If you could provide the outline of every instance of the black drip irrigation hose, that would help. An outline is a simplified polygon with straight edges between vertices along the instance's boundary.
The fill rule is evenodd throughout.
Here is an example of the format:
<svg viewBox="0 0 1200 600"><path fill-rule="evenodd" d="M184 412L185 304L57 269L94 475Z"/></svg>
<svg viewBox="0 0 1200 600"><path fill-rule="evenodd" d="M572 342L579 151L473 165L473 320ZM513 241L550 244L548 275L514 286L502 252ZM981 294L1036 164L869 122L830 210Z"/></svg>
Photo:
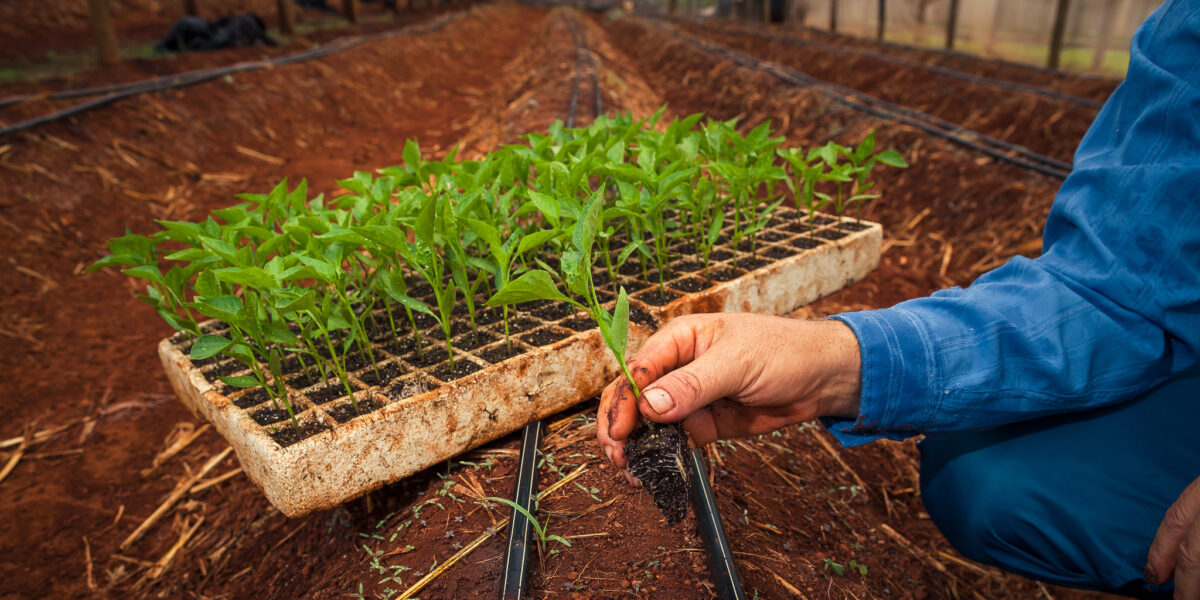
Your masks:
<svg viewBox="0 0 1200 600"><path fill-rule="evenodd" d="M526 590L530 543L533 526L526 514L513 508L505 557L500 599L505 600L519 600L523 598ZM544 420L539 420L526 426L523 430L521 444L514 502L529 514L534 514L534 500L538 486L538 453L545 426Z"/></svg>
<svg viewBox="0 0 1200 600"><path fill-rule="evenodd" d="M1028 92L1098 110L1102 103L1039 86L975 75L930 63L908 59L863 48L833 44L814 40L799 39L791 36L739 29L736 33L798 47L813 47L834 52L859 55L901 66L920 68L942 75L971 83ZM689 21L692 25L706 31L731 34L722 28L698 21Z"/></svg>
<svg viewBox="0 0 1200 600"><path fill-rule="evenodd" d="M353 48L364 43L402 35L430 33L442 28L460 13L450 13L426 22L403 27L399 29L368 35L360 35L342 38L322 47L264 60L239 63L227 66L193 71L134 82L57 92L44 97L52 99L67 99L101 94L105 95L42 116L36 117L7 126L0 127L0 138L14 133L59 120L139 94L158 92L200 83L233 74L293 64L324 57ZM0 99L0 108L43 97L39 93Z"/></svg>
<svg viewBox="0 0 1200 600"><path fill-rule="evenodd" d="M740 65L767 73L796 86L811 89L835 101L880 118L905 124L1009 163L1063 180L1071 170L1070 164L1029 150L1025 148L958 125L926 113L902 107L856 90L821 80L787 67L759 60L739 51L729 49L715 43L682 33L666 24L650 21L654 26L711 54L719 56Z"/></svg>
<svg viewBox="0 0 1200 600"><path fill-rule="evenodd" d="M705 546L709 565L717 597L723 600L745 600L746 596L740 578L724 529L713 491L708 478L704 454L701 448L695 448L690 454L692 473L689 491L695 512L701 537Z"/></svg>

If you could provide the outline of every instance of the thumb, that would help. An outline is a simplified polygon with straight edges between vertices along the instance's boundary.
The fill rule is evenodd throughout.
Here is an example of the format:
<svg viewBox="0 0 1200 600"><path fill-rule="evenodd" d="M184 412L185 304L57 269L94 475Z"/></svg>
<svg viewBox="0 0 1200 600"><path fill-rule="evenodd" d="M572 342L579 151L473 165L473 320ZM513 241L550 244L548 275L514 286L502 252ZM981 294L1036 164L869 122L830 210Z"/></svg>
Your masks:
<svg viewBox="0 0 1200 600"><path fill-rule="evenodd" d="M658 422L674 422L682 420L694 412L719 399L735 395L741 390L742 372L735 366L739 361L730 361L728 357L720 357L720 352L710 352L701 355L691 362L662 376L644 389L638 403L640 411L647 419Z"/></svg>

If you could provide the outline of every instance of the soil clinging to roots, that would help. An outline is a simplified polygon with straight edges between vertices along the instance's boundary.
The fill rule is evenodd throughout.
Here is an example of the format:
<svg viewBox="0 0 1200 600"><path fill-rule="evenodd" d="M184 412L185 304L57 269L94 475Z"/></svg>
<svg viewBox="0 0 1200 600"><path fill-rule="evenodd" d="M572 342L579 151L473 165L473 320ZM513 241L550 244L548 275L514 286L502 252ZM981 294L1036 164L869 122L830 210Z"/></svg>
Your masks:
<svg viewBox="0 0 1200 600"><path fill-rule="evenodd" d="M630 472L650 494L656 505L670 524L678 523L686 515L689 493L691 466L686 456L689 451L686 432L677 424L650 426L642 422L631 434L625 446Z"/></svg>

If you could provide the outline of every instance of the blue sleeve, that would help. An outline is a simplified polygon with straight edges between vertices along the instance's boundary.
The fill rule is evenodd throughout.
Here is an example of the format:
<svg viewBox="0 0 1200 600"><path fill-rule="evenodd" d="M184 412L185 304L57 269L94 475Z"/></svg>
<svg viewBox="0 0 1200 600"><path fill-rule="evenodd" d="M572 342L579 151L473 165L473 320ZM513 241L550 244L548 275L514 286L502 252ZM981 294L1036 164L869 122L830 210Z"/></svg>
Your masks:
<svg viewBox="0 0 1200 600"><path fill-rule="evenodd" d="M1200 0L1168 0L1141 26L1133 39L1127 78L1104 106L1077 149L1073 170L1058 192L1044 230L1044 255L1032 261L1018 256L965 289L953 288L886 309L838 315L857 335L862 353L862 396L858 419L826 421L837 438L849 445L925 432L982 429L1051 414L1088 409L1130 400L1194 363L1200 351Z"/></svg>

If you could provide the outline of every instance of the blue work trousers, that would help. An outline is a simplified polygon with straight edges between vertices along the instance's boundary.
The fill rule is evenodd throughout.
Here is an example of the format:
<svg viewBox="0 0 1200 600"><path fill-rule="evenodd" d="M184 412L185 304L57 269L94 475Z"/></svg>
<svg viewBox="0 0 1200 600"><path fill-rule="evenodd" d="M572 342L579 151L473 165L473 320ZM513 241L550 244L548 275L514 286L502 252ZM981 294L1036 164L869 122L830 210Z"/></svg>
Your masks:
<svg viewBox="0 0 1200 600"><path fill-rule="evenodd" d="M955 548L968 558L1037 579L1063 585L1148 597L1170 597L1171 584L1150 588L1142 577L1148 550L1166 511L1184 489L1200 475L1200 368L1193 367L1131 403L1039 419L981 431L931 434L921 442L921 488L927 511Z"/></svg>

